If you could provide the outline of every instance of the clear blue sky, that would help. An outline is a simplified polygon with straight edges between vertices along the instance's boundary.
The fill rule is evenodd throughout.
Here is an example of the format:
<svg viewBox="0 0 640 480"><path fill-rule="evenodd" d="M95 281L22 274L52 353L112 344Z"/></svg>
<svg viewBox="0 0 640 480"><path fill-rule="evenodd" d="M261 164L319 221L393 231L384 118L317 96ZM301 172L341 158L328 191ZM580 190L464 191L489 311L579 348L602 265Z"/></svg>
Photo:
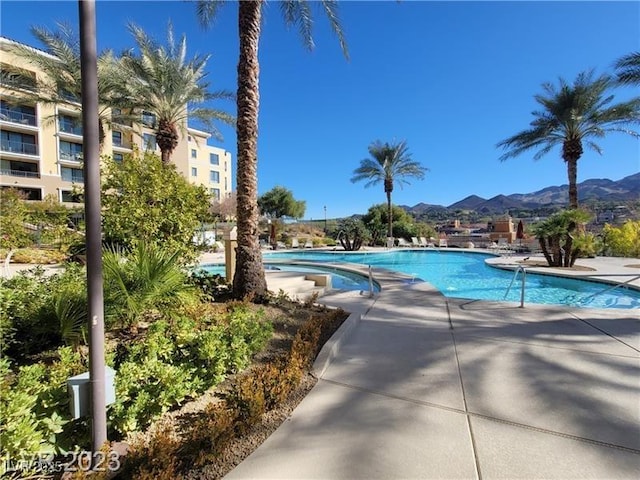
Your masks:
<svg viewBox="0 0 640 480"><path fill-rule="evenodd" d="M561 76L572 81L577 73L594 67L597 73L611 72L611 64L619 57L640 49L640 2L354 2L340 2L341 18L351 55L347 62L320 11L316 9L315 50L305 50L296 30L286 30L276 0L266 5L260 49L261 93L258 182L260 195L279 184L293 191L295 199L307 201L306 218L323 219L325 206L329 218L366 212L371 205L385 202L382 184L365 189L363 183L352 184L349 179L373 140L388 141L406 139L414 158L430 169L425 179L394 190L393 203L412 206L420 202L449 205L473 193L488 198L500 194L525 193L566 182L566 169L557 149L535 163L532 153L501 163L496 143L528 127L541 84ZM125 24L132 20L160 41L165 39L167 21L172 20L176 34L186 33L189 54L210 54L209 79L214 88L235 90L238 52L236 3L225 4L209 32L199 28L193 3L181 1L97 1L98 48L120 49L134 46ZM78 24L78 2L1 1L1 35L38 47L29 30L32 24L54 28L56 20ZM578 182L594 177L616 180L640 171L640 141L615 132L600 142L604 155L586 150L578 165ZM221 127L225 140L220 144L236 157L235 133L229 128ZM616 98L621 100L639 92L628 88L616 90ZM235 114L234 104L217 105Z"/></svg>

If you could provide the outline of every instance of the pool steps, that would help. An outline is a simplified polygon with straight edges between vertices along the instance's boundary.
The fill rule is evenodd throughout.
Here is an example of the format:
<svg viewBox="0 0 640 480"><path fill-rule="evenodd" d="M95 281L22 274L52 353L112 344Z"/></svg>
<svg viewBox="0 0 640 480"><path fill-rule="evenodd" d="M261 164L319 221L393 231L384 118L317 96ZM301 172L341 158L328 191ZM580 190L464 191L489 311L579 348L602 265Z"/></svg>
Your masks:
<svg viewBox="0 0 640 480"><path fill-rule="evenodd" d="M319 298L331 289L331 275L327 274L315 274L290 271L276 271L266 270L265 275L268 289L276 295L282 290L291 298L303 301L307 300L316 294Z"/></svg>

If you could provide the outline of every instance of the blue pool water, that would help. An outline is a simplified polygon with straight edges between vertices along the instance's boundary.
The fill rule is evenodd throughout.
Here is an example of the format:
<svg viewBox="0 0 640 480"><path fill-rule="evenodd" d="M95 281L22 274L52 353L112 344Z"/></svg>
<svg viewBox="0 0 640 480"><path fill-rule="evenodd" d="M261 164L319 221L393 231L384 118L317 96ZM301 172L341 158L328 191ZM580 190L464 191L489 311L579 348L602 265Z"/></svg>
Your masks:
<svg viewBox="0 0 640 480"><path fill-rule="evenodd" d="M390 269L414 276L431 284L448 297L452 297L485 300L520 302L520 278L514 283L506 299L505 294L514 276L514 272L488 267L484 261L492 255L478 253L408 250L367 253L297 252L264 253L264 259L295 259L316 262L349 262ZM609 308L632 309L640 308L640 291L622 287L603 293L599 293L610 285L603 283L545 275L527 273L525 303L565 305L589 308Z"/></svg>
<svg viewBox="0 0 640 480"><path fill-rule="evenodd" d="M307 266L280 264L274 265L265 265L265 269L275 269L283 271L292 271L306 273L326 273L331 275L332 283L332 288L342 290L358 290L369 291L369 285L368 278L358 274L331 267L317 266ZM225 269L224 265L211 264L202 266L203 269L210 273L225 276ZM373 288L374 291L379 291L379 286L374 283Z"/></svg>

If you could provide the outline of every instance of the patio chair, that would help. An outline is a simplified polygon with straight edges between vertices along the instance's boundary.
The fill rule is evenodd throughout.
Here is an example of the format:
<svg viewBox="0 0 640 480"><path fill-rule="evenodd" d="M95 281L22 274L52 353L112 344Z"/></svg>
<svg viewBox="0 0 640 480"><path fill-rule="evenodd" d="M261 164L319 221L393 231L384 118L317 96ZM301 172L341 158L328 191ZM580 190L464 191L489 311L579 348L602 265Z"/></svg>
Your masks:
<svg viewBox="0 0 640 480"><path fill-rule="evenodd" d="M412 244L408 242L408 241L401 237L398 237L397 240L397 246L400 247L411 247L412 245Z"/></svg>

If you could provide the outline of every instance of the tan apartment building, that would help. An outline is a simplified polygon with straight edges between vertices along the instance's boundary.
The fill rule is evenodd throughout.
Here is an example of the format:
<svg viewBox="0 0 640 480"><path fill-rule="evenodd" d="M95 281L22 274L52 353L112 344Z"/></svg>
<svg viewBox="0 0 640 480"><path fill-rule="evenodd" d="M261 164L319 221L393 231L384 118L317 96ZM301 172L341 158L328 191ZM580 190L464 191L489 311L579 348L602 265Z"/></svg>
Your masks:
<svg viewBox="0 0 640 480"><path fill-rule="evenodd" d="M36 89L36 80L42 73L15 53L12 48L17 43L0 36L0 187L5 188L15 188L24 193L29 200L41 200L50 195L65 203L71 204L79 201L76 194L83 184L81 104L73 99L63 105L47 105L27 99L28 94ZM228 197L232 190L232 170L231 155L227 150L206 144L210 137L208 133L187 127L172 155L172 161L180 173L192 183L205 186L211 195L219 199ZM160 155L154 136L155 115L143 111L139 123L126 126L115 123L110 127L105 125L105 137L100 154L112 156L114 160L119 161L134 149L154 151ZM49 55L45 52L37 51L43 55Z"/></svg>

